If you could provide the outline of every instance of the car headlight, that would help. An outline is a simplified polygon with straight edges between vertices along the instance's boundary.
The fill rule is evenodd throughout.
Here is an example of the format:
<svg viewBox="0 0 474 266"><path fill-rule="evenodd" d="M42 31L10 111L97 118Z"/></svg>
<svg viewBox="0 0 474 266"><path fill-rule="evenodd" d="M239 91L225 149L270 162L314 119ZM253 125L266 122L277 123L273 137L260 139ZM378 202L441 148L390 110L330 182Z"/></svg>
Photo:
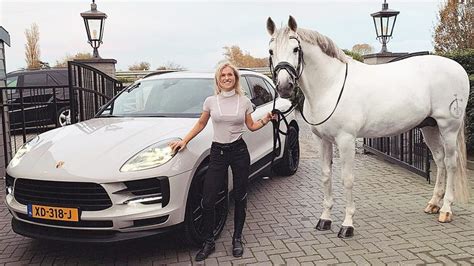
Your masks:
<svg viewBox="0 0 474 266"><path fill-rule="evenodd" d="M14 167L19 163L21 159L25 154L31 150L31 148L38 144L40 139L39 136L36 136L36 137L32 139L24 144L19 148L10 162L9 166Z"/></svg>
<svg viewBox="0 0 474 266"><path fill-rule="evenodd" d="M176 153L173 153L172 149L169 147L169 143L173 141L177 141L182 140L179 138L171 138L159 142L152 145L144 149L135 155L131 158L121 167L120 172L127 172L144 170L156 167L162 165L170 160L174 157Z"/></svg>

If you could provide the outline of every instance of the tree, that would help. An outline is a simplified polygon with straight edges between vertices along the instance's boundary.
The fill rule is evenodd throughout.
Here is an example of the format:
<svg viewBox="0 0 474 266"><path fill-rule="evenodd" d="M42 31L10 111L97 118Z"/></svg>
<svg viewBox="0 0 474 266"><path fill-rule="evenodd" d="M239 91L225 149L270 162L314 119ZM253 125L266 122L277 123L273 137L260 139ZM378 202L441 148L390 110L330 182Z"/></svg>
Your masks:
<svg viewBox="0 0 474 266"><path fill-rule="evenodd" d="M239 46L235 45L234 45L230 47L227 46L222 48L225 50L224 55L226 58L228 60L233 64L238 67L247 67L249 68L264 67L268 66L268 58L258 58L254 57L247 52L244 53Z"/></svg>
<svg viewBox="0 0 474 266"><path fill-rule="evenodd" d="M41 67L40 58L40 52L39 41L40 37L39 32L39 28L37 24L33 23L30 27L30 28L25 30L26 43L25 46L25 55L26 59L25 60L27 64L27 69L38 69Z"/></svg>
<svg viewBox="0 0 474 266"><path fill-rule="evenodd" d="M364 61L363 55L357 52L346 50L344 48L343 52L347 55L351 57L355 60L362 62Z"/></svg>
<svg viewBox="0 0 474 266"><path fill-rule="evenodd" d="M150 63L146 62L139 62L141 63L136 63L128 67L129 70L131 71L148 70L149 70L151 66Z"/></svg>
<svg viewBox="0 0 474 266"><path fill-rule="evenodd" d="M155 70L184 70L185 68L177 63L171 62L170 61L165 64L161 66L160 66Z"/></svg>
<svg viewBox="0 0 474 266"><path fill-rule="evenodd" d="M362 44L356 44L353 46L351 51L359 54L364 55L368 54L373 53L374 49L371 45L364 43Z"/></svg>
<svg viewBox="0 0 474 266"><path fill-rule="evenodd" d="M92 58L92 54L87 52L79 52L75 54L77 55L72 56L68 54L60 60L57 60L55 66L56 67L66 67L68 61L72 61L75 59L88 59Z"/></svg>
<svg viewBox="0 0 474 266"><path fill-rule="evenodd" d="M465 0L460 3L459 0L448 0L441 8L438 15L438 23L434 28L434 32L433 39L435 51L439 53L451 52L470 48L474 48L474 3L470 0Z"/></svg>

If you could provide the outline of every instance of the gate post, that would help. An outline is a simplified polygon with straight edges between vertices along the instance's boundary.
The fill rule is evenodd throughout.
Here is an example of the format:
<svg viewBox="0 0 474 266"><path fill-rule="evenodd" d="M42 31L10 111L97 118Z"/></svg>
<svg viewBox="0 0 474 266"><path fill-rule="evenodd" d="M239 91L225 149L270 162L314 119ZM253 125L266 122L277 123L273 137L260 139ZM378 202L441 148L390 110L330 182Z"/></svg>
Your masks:
<svg viewBox="0 0 474 266"><path fill-rule="evenodd" d="M0 160L0 176L4 176L6 167L12 156L11 152L10 133L9 119L8 108L5 108L6 98L6 90L0 90L0 98L1 110L0 118L2 129L0 132L1 138L2 139L0 151ZM0 87L6 87L6 64L4 44L10 45L10 36L8 32L0 25Z"/></svg>

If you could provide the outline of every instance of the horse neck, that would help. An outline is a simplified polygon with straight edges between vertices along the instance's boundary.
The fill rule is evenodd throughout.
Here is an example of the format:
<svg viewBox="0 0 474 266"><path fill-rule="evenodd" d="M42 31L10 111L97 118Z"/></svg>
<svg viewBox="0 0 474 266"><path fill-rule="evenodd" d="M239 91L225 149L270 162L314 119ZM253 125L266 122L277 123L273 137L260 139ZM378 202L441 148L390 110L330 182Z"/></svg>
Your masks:
<svg viewBox="0 0 474 266"><path fill-rule="evenodd" d="M300 79L300 86L305 98L309 104L314 106L319 101L323 101L325 96L331 97L334 93L338 93L339 90L338 85L342 84L344 78L345 68L345 64L337 59L326 55L319 47L319 46L306 43L302 43L302 49L304 52L304 62L305 60L304 70Z"/></svg>

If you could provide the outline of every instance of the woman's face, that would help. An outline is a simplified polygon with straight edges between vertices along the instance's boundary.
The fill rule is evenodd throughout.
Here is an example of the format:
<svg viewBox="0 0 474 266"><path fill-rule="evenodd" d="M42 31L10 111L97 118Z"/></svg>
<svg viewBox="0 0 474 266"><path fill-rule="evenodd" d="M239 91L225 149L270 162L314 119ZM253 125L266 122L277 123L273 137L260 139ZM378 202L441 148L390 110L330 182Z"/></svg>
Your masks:
<svg viewBox="0 0 474 266"><path fill-rule="evenodd" d="M233 71L230 67L224 67L221 72L219 79L219 84L222 90L226 91L230 91L234 88L236 80L236 78Z"/></svg>

